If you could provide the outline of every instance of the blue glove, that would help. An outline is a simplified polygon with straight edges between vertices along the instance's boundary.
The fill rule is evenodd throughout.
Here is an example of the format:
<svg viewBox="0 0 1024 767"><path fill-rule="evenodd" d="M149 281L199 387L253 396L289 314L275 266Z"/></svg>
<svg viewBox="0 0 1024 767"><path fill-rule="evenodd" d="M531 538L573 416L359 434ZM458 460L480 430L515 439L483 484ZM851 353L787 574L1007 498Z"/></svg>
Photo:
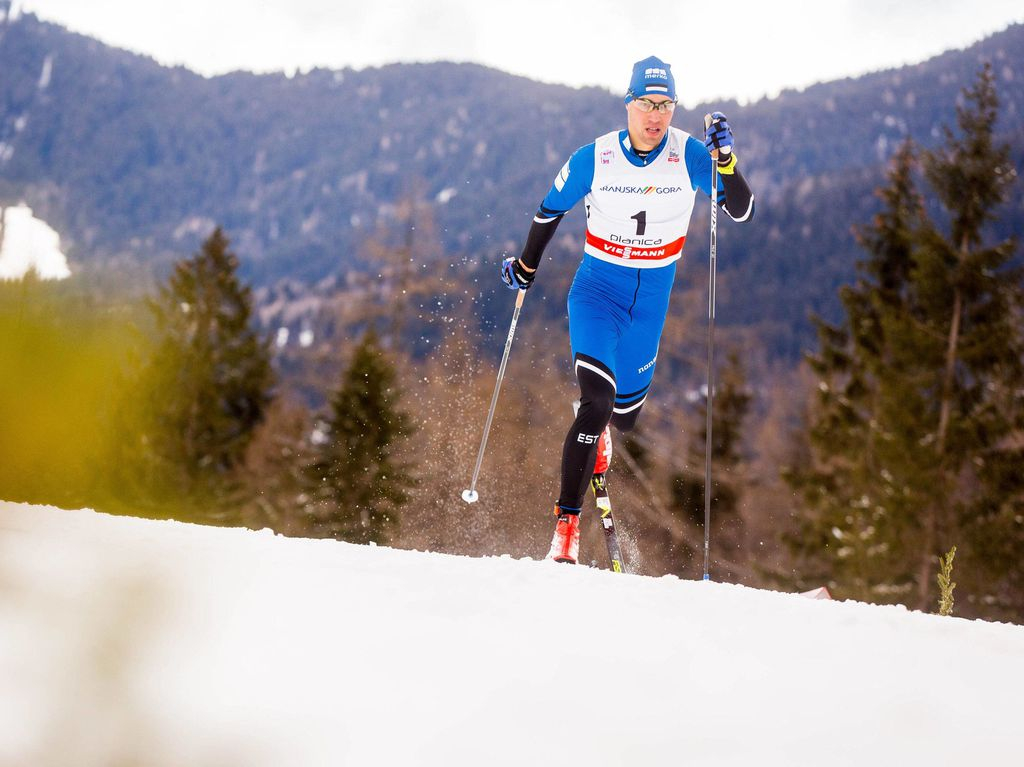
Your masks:
<svg viewBox="0 0 1024 767"><path fill-rule="evenodd" d="M724 114L716 111L711 114L712 122L706 129L704 142L709 151L719 150L720 155L731 154L734 142L732 130Z"/></svg>
<svg viewBox="0 0 1024 767"><path fill-rule="evenodd" d="M535 272L526 272L518 258L513 257L509 257L503 260L501 268L501 276L503 281L507 287L514 290L527 289L532 285L535 277Z"/></svg>

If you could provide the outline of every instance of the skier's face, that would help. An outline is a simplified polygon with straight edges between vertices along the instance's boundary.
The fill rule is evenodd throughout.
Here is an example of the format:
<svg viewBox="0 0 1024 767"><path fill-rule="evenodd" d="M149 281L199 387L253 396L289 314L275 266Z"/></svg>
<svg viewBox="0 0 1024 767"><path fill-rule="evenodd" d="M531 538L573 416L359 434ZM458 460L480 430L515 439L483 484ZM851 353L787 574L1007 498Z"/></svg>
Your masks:
<svg viewBox="0 0 1024 767"><path fill-rule="evenodd" d="M643 151L652 150L660 144L671 122L673 112L654 109L648 112L641 111L637 106L636 99L626 104L628 119L628 131L631 142L634 147ZM644 96L645 99L656 104L672 100L662 96Z"/></svg>

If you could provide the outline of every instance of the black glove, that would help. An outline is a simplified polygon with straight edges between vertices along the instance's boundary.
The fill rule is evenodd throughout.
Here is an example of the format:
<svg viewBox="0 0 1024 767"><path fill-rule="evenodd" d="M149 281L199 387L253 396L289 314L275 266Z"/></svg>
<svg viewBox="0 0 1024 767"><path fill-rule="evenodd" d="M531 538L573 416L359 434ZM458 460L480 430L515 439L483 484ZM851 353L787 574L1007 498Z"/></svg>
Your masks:
<svg viewBox="0 0 1024 767"><path fill-rule="evenodd" d="M709 151L719 150L719 160L726 159L722 156L731 154L734 142L732 130L724 114L716 111L710 115L711 121L705 131L705 138L704 142Z"/></svg>
<svg viewBox="0 0 1024 767"><path fill-rule="evenodd" d="M502 262L501 275L503 281L507 287L514 290L527 289L533 284L535 277L535 272L527 272L517 257L508 257Z"/></svg>

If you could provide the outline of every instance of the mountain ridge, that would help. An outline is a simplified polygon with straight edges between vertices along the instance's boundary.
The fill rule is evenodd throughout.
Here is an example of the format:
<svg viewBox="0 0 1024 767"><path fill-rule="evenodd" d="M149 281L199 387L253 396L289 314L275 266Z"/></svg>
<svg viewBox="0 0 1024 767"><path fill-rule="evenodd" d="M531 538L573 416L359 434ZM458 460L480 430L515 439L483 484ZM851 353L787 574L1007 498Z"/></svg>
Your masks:
<svg viewBox="0 0 1024 767"><path fill-rule="evenodd" d="M206 78L181 66L171 68L24 14L5 28L0 47L0 134L0 205L24 201L63 234L71 261L87 269L134 261L159 271L196 248L217 223L226 229L249 275L261 287L287 279L311 285L367 267L366 242L384 230L402 229L401 208L410 201L436 225L438 251L474 269L519 248L537 203L572 150L623 124L622 98L603 89L539 83L478 64L439 62L337 70L315 69L294 76L237 72ZM941 140L941 125L953 125L959 90L971 84L982 59L993 62L1002 103L1001 132L1020 159L1024 145L1024 25L1016 24L973 45L914 65L814 85L748 104L718 103L736 127L738 154L759 202L752 224L725 230L722 275L736 283L737 295L722 295L723 316L780 327L786 339L776 352L787 357L810 339L807 312L835 313L835 288L851 278L858 251L849 229L878 210L872 194L895 147L908 135L927 148ZM811 285L791 285L789 259L812 264L821 277ZM706 105L678 110L674 124L697 134ZM1019 188L1003 231L1023 229ZM698 206L691 233L706 225L706 208ZM574 257L573 246L556 247L552 255ZM580 230L579 213L573 213L565 232ZM697 272L689 269L684 279L697 284Z"/></svg>

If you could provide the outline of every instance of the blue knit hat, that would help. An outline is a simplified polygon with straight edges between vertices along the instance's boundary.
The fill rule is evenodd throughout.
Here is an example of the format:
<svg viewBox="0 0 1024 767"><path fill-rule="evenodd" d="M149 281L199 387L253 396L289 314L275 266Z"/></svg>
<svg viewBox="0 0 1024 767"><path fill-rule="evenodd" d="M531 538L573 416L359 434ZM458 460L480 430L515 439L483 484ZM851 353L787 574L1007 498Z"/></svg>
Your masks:
<svg viewBox="0 0 1024 767"><path fill-rule="evenodd" d="M663 95L676 101L675 81L671 71L671 66L657 57L651 56L634 64L628 91L625 98L626 104L634 99L650 95Z"/></svg>

